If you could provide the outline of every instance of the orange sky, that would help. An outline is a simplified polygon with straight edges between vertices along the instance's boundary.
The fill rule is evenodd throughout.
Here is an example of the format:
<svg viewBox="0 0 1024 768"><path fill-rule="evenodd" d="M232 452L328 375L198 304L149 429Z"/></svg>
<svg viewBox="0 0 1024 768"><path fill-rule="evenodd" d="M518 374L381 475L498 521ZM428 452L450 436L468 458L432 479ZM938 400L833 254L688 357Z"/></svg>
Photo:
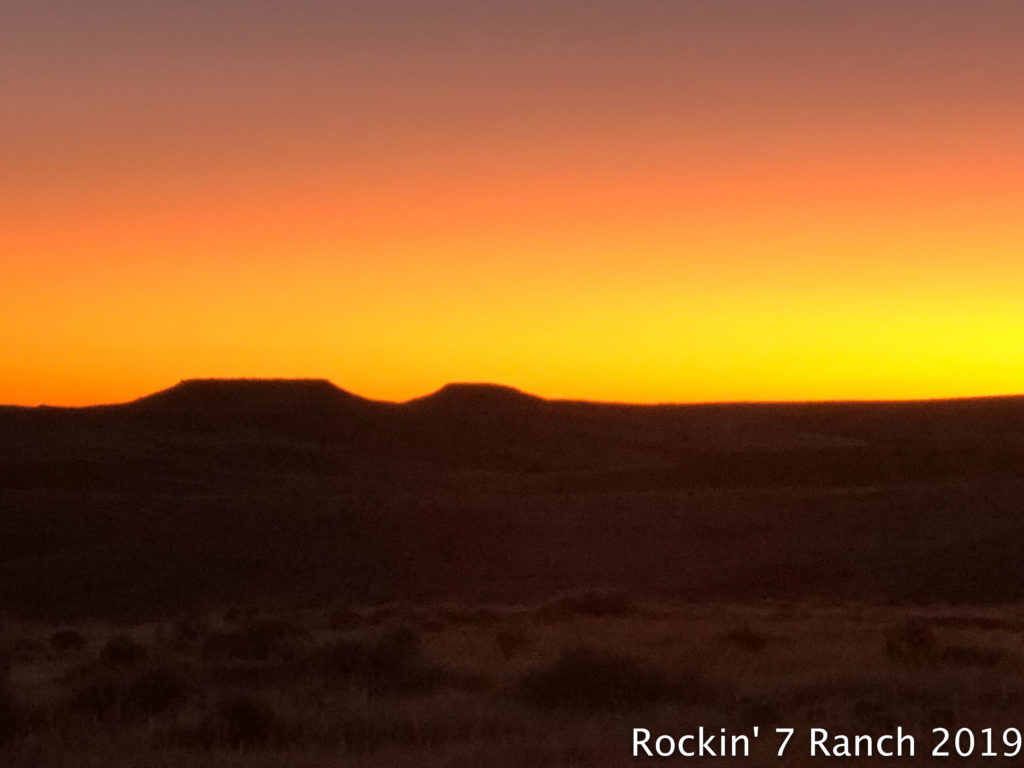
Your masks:
<svg viewBox="0 0 1024 768"><path fill-rule="evenodd" d="M1014 2L723 0L717 3L595 0L292 2L109 2L100 11L66 0L15 0L0 32L0 266L0 402L68 404L120 401L199 376L317 376L366 396L404 400L456 380L500 381L546 396L645 401L939 397L1024 392L1024 56L1019 45L1024 7Z"/></svg>

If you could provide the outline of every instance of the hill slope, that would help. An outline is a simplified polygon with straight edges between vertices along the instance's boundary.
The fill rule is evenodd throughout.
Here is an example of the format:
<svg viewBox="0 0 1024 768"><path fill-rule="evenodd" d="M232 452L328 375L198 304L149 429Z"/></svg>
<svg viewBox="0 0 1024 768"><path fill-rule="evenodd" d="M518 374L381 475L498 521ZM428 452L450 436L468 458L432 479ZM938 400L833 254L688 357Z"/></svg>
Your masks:
<svg viewBox="0 0 1024 768"><path fill-rule="evenodd" d="M190 381L128 404L84 409L0 408L0 608L57 614L162 611L214 600L289 599L331 601L462 598L516 601L571 588L611 586L668 598L749 600L798 598L1002 601L1024 599L1024 574L1017 554L1024 546L1024 398L1001 398L937 402L648 406L550 401L492 385L454 385L402 405L365 400L324 381Z"/></svg>

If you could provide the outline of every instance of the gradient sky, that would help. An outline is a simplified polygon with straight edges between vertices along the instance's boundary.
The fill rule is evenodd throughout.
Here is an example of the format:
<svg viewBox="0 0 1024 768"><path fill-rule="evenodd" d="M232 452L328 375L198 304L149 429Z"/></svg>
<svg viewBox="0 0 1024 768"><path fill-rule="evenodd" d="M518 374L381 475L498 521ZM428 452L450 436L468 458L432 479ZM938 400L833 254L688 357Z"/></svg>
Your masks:
<svg viewBox="0 0 1024 768"><path fill-rule="evenodd" d="M654 401L939 397L1024 392L1024 4L1016 0L362 0L66 0L0 0L0 402L78 404L127 400L192 376L316 376L366 396L398 400L427 393L449 380L498 381L551 397Z"/></svg>

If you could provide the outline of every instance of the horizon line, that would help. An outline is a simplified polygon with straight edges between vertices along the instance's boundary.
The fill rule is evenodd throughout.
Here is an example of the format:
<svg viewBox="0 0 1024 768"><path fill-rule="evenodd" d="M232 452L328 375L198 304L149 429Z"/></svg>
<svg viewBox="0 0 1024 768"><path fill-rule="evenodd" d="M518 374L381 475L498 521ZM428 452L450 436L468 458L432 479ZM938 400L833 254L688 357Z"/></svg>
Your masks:
<svg viewBox="0 0 1024 768"><path fill-rule="evenodd" d="M491 381L451 381L427 393L402 400L390 400L365 396L340 386L326 377L202 377L184 378L170 386L145 393L132 399L74 405L0 403L0 408L72 410L124 406L140 402L160 394L172 391L185 384L204 383L228 384L233 383L326 384L339 392L372 403L391 405L405 405L425 400L457 387L501 390L544 402L555 403L635 407L766 406L797 405L884 405L942 403L1016 399L1024 397L1024 392L900 398L822 398L709 400L649 401L607 400L569 397L550 397L533 393L513 385Z"/></svg>

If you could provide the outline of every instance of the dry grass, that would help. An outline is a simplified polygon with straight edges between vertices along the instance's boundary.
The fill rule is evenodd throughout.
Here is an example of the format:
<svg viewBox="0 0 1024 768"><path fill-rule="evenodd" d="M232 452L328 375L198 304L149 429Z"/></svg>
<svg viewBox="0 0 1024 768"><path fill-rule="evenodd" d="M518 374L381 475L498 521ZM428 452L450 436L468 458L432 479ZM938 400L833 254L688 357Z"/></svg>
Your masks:
<svg viewBox="0 0 1024 768"><path fill-rule="evenodd" d="M537 609L456 606L341 609L263 616L254 611L202 615L134 627L66 627L89 641L72 650L50 640L56 628L7 621L0 656L12 661L0 691L0 763L11 768L159 764L163 766L312 766L346 764L361 766L552 766L633 764L628 750L633 726L671 734L687 727L814 726L870 733L900 725L925 737L935 725L1010 728L1024 705L1024 627L1015 608L968 612L869 606L688 606L652 609L625 601L557 599ZM804 765L795 757L778 765Z"/></svg>
<svg viewBox="0 0 1024 768"><path fill-rule="evenodd" d="M590 711L633 711L664 702L707 703L714 698L709 686L694 673L681 674L677 671L662 669L621 653L582 646L565 649L554 661L532 670L519 681L517 692L522 699L538 707Z"/></svg>
<svg viewBox="0 0 1024 768"><path fill-rule="evenodd" d="M0 667L0 746L11 740L18 734L21 724L21 714L17 703L10 689L6 679L6 671Z"/></svg>

